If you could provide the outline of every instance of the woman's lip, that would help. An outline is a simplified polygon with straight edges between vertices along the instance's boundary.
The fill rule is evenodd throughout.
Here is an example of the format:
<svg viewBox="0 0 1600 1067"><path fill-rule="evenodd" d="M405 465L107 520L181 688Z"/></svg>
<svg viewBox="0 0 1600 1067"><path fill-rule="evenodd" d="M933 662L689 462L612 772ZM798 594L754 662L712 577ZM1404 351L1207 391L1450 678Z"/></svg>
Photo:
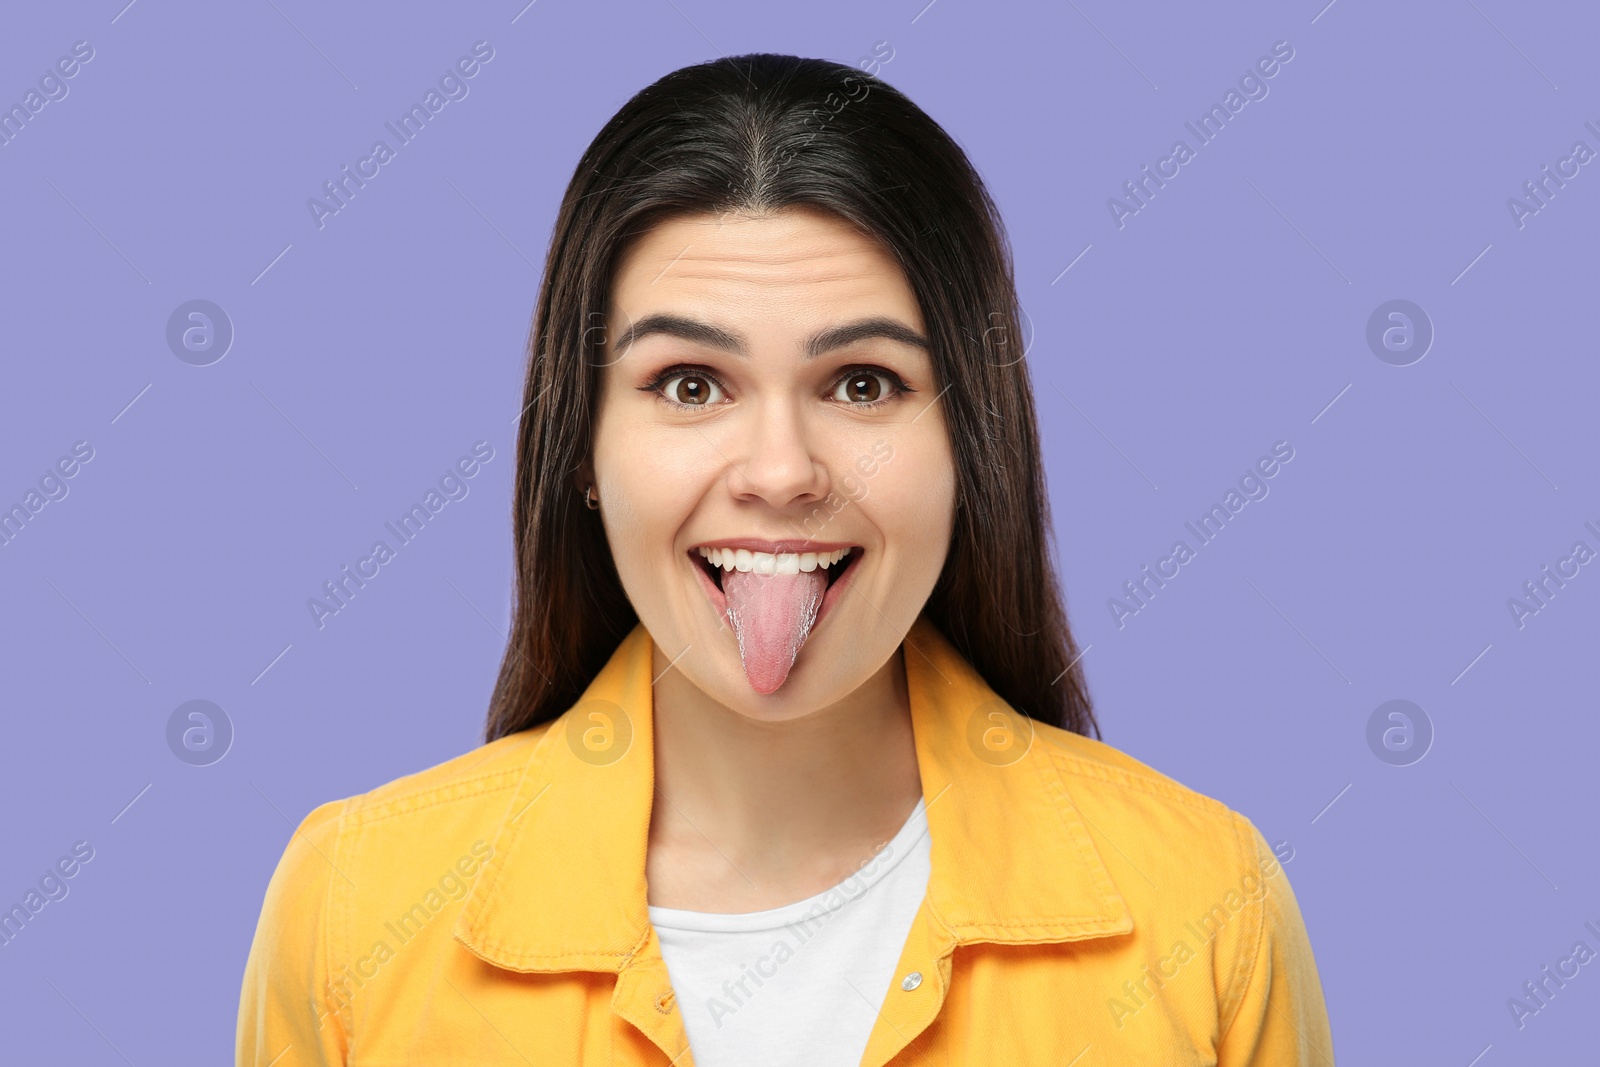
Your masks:
<svg viewBox="0 0 1600 1067"><path fill-rule="evenodd" d="M712 578L704 566L700 566L700 562L691 556L690 565L696 574L717 612L719 620L723 625L727 625L727 603L725 595Z"/></svg>
<svg viewBox="0 0 1600 1067"><path fill-rule="evenodd" d="M845 549L858 549L862 546L846 542L828 542L805 539L771 540L756 538L731 538L697 544L689 550L695 554L702 548L716 548L741 549L772 554L785 553L797 554L810 552L825 553Z"/></svg>
<svg viewBox="0 0 1600 1067"><path fill-rule="evenodd" d="M846 559L844 568L836 579L828 586L813 629L819 626L828 613L832 605L842 597L845 588L853 579L855 571L865 551L861 550L853 550Z"/></svg>
<svg viewBox="0 0 1600 1067"><path fill-rule="evenodd" d="M865 551L855 550L844 562L844 568L828 587L812 628L813 633L827 615L831 607L843 594L844 589L853 579L855 570ZM717 613L719 619L722 623L727 624L727 603L725 595L707 571L692 554L690 564Z"/></svg>

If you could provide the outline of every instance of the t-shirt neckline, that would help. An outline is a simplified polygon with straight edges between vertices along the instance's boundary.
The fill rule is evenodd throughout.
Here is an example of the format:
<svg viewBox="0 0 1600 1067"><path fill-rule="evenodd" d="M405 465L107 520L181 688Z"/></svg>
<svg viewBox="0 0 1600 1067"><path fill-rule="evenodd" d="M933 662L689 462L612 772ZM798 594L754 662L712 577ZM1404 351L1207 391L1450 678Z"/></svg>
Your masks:
<svg viewBox="0 0 1600 1067"><path fill-rule="evenodd" d="M801 920L832 911L862 896L899 866L927 830L925 800L921 796L900 829L874 858L837 884L810 897L771 909L740 913L712 913L648 905L649 918L654 926L678 930L705 932L748 932L783 928Z"/></svg>

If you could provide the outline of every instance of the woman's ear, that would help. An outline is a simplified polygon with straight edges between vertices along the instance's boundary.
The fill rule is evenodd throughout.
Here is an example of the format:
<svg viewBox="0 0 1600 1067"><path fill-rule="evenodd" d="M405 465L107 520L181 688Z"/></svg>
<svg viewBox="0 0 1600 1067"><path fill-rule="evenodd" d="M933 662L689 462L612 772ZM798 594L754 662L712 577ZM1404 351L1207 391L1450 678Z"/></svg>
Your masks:
<svg viewBox="0 0 1600 1067"><path fill-rule="evenodd" d="M587 459L578 466L572 477L572 490L577 496L584 497L587 493L590 486L594 484L594 477L591 463Z"/></svg>

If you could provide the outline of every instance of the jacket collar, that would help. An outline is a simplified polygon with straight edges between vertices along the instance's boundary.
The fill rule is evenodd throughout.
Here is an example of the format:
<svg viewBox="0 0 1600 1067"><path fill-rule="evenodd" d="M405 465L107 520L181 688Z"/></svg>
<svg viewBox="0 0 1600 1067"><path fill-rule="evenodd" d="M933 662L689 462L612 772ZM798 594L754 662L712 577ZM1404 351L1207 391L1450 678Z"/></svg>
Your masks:
<svg viewBox="0 0 1600 1067"><path fill-rule="evenodd" d="M646 846L654 791L652 641L641 622L621 643L579 700L532 744L524 772L493 842L493 858L474 886L455 927L454 936L476 955L497 966L520 972L590 971L617 972L652 941L645 873ZM927 901L939 938L951 945L974 942L1035 943L1069 941L1130 932L1134 924L1050 755L1055 742L1003 703L953 645L923 616L908 632L904 646L911 719L931 841L931 868ZM1004 746L1007 728L1027 747L1020 759Z"/></svg>

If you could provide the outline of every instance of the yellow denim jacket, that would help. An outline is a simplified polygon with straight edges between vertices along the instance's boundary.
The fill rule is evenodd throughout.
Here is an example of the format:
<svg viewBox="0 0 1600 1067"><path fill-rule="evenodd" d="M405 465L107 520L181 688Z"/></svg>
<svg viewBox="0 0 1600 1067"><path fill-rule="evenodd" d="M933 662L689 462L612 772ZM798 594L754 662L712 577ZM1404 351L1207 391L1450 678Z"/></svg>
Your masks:
<svg viewBox="0 0 1600 1067"><path fill-rule="evenodd" d="M1332 1065L1332 1046L1320 982L1295 897L1275 854L1249 820L1106 745L1017 715L925 617L917 619L903 646L912 722L931 842L931 879L860 1062L879 1065ZM295 832L270 882L244 974L235 1051L240 1067L511 1065L692 1065L693 1058L647 907L645 859L653 791L652 640L642 624L623 640L577 704L560 718L359 796L316 807Z"/></svg>

